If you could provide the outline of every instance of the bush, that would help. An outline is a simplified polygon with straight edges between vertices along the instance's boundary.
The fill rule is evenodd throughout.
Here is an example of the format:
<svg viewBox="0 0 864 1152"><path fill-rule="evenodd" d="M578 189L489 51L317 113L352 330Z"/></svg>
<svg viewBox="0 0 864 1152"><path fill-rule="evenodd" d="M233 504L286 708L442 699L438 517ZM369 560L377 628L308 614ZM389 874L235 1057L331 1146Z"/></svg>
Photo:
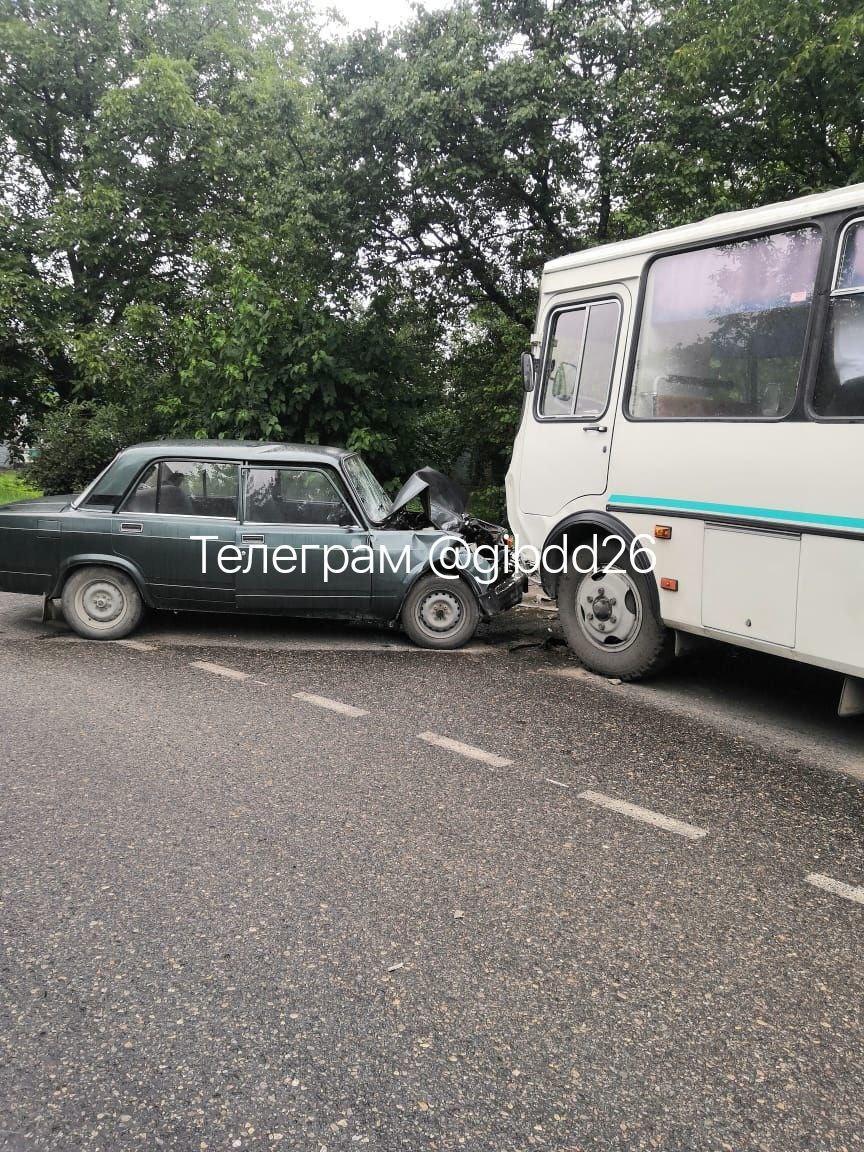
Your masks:
<svg viewBox="0 0 864 1152"><path fill-rule="evenodd" d="M47 494L79 492L108 464L118 451L142 438L141 431L129 418L128 413L117 405L98 405L81 402L73 402L49 411L36 429L37 458L24 470L27 481Z"/></svg>
<svg viewBox="0 0 864 1152"><path fill-rule="evenodd" d="M469 505L469 513L480 519L507 526L506 494L503 485L493 485L482 489L475 489L471 494Z"/></svg>

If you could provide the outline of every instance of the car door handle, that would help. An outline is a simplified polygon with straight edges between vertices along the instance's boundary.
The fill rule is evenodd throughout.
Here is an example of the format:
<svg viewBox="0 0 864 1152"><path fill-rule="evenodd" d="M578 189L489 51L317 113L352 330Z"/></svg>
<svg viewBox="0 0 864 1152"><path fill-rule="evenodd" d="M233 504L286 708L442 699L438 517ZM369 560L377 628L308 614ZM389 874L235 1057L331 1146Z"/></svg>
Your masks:
<svg viewBox="0 0 864 1152"><path fill-rule="evenodd" d="M593 426L583 426L583 432L592 432L605 433L608 431L608 427L604 425L597 425Z"/></svg>
<svg viewBox="0 0 864 1152"><path fill-rule="evenodd" d="M262 544L265 542L265 538L264 534L241 534L241 544L254 544L258 543Z"/></svg>
<svg viewBox="0 0 864 1152"><path fill-rule="evenodd" d="M141 533L143 530L143 523L139 522L120 522L120 531L126 533Z"/></svg>

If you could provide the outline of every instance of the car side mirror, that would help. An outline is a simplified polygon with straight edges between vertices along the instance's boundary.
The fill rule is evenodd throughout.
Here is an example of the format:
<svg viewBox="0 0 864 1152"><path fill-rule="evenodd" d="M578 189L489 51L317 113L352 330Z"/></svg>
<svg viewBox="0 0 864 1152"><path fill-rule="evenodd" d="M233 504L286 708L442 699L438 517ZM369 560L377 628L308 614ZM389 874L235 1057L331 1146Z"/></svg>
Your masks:
<svg viewBox="0 0 864 1152"><path fill-rule="evenodd" d="M523 388L525 392L530 392L534 389L535 383L536 366L534 358L531 353L526 351L521 355L521 368Z"/></svg>

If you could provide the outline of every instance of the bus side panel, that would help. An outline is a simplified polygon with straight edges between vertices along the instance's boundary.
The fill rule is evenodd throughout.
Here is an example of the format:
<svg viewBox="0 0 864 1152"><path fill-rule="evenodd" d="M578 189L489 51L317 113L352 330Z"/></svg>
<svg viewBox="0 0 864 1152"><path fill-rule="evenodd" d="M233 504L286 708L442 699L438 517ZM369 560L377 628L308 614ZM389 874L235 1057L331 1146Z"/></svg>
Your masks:
<svg viewBox="0 0 864 1152"><path fill-rule="evenodd" d="M796 611L801 544L800 536L760 530L746 530L708 523L705 527L702 590L702 620L704 628L791 648L795 647Z"/></svg>
<svg viewBox="0 0 864 1152"><path fill-rule="evenodd" d="M806 536L807 546L801 549L793 651L797 657L845 670L864 667L861 620L856 608L864 583L859 550L864 543L847 537L859 527L864 503L864 476L860 467L861 425L851 424L826 425L807 421L758 422L636 421L625 419L616 422L607 501L611 511L640 504L650 509L651 521L673 523L673 540L686 520L723 524ZM693 623L692 613L671 615L670 596L663 598L663 613L668 622ZM746 580L771 582L768 576L750 568ZM710 625L700 605L700 624ZM774 640L777 651L783 654L783 641ZM820 533L806 531L812 524Z"/></svg>
<svg viewBox="0 0 864 1152"><path fill-rule="evenodd" d="M642 535L641 543L653 553L657 563L653 575L657 582L662 620L669 626L701 627L702 622L702 579L704 536L704 526L701 520L676 518L661 515L647 516L635 514L621 514L619 518L637 535ZM665 541L654 538L655 524L672 528L671 538ZM678 590L673 592L660 588L660 580L665 577L678 580Z"/></svg>
<svg viewBox="0 0 864 1152"><path fill-rule="evenodd" d="M858 519L864 502L864 476L860 467L861 437L860 425L823 425L802 421L767 422L721 421L635 421L627 418L616 421L609 479L609 500L626 505L632 497L653 508L669 507L704 521L749 520L782 530L806 529L808 516Z"/></svg>
<svg viewBox="0 0 864 1152"><path fill-rule="evenodd" d="M810 656L864 676L864 541L826 536L804 535L802 539L797 622L797 649L804 659Z"/></svg>

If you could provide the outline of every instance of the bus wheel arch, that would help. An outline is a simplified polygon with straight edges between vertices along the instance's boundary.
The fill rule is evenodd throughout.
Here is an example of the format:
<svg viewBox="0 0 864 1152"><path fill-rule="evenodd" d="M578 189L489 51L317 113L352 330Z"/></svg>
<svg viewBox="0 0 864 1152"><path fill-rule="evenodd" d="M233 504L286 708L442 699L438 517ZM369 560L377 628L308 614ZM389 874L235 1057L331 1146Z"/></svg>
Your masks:
<svg viewBox="0 0 864 1152"><path fill-rule="evenodd" d="M549 532L541 552L540 578L544 590L552 599L557 599L558 584L563 574L562 558L558 548L563 547L568 558L573 555L574 549L582 545L590 545L595 538L599 547L609 537L617 538L622 541L628 554L635 539L635 533L625 524L611 513L597 510L575 512L564 519ZM659 614L659 596L655 581L651 580L651 604ZM550 558L556 562L547 564L543 561L551 547L555 549Z"/></svg>

